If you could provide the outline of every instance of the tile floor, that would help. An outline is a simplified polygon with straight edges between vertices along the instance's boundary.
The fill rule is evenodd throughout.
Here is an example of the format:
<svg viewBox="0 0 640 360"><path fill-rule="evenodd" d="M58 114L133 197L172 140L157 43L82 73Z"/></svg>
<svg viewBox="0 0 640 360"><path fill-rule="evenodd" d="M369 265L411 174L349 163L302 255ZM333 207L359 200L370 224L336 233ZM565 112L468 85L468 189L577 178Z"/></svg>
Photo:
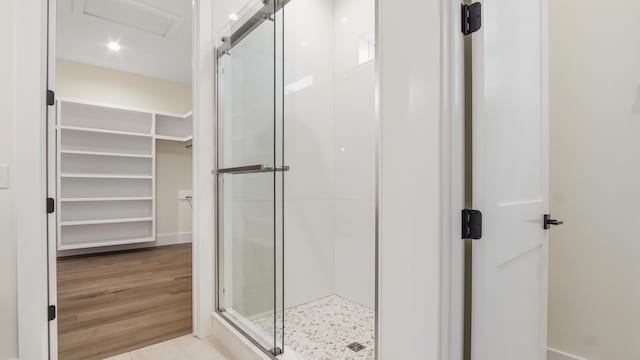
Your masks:
<svg viewBox="0 0 640 360"><path fill-rule="evenodd" d="M287 309L285 319L285 346L295 351L299 358L310 360L374 360L374 337L375 315L373 310L336 295L328 297ZM269 315L252 320L260 329L271 337L273 333L273 317ZM356 352L346 347L355 342L362 344L364 348ZM281 323L281 313L278 313L278 323ZM281 334L280 328L277 335Z"/></svg>
<svg viewBox="0 0 640 360"><path fill-rule="evenodd" d="M198 339L189 334L181 337L156 344L113 357L109 358L105 360L205 360L236 360L225 349L212 338L202 339Z"/></svg>

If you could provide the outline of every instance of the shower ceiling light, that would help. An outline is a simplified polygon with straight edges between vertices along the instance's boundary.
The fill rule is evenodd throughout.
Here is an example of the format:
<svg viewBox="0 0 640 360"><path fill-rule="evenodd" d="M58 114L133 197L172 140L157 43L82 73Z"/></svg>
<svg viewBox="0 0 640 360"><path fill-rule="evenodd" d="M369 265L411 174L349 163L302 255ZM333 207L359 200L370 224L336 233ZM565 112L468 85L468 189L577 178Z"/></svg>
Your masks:
<svg viewBox="0 0 640 360"><path fill-rule="evenodd" d="M239 16L237 14L233 13L229 15L229 19L232 21L237 21L239 20Z"/></svg>

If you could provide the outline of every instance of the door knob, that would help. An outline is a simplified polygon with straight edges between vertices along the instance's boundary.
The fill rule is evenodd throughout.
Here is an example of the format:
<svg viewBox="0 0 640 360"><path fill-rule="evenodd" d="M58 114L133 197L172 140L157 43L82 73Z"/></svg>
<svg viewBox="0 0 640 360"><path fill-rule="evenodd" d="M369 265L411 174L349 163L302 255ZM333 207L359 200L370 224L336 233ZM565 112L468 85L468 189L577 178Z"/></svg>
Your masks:
<svg viewBox="0 0 640 360"><path fill-rule="evenodd" d="M544 217L544 229L550 229L552 224L553 225L556 226L563 225L564 222L560 220L554 219L551 218L551 215L547 214L545 214Z"/></svg>

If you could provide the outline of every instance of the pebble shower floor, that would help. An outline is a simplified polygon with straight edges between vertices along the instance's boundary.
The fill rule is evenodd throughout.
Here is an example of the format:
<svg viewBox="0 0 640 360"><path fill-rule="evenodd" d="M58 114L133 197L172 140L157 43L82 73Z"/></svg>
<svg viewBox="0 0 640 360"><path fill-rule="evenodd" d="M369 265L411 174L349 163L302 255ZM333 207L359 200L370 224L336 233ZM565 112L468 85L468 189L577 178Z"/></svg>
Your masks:
<svg viewBox="0 0 640 360"><path fill-rule="evenodd" d="M293 350L306 360L374 360L374 337L375 315L374 310L361 305L336 295L332 295L327 297L287 309L285 320L285 347ZM273 336L273 318L270 314L253 319L254 323L269 336ZM365 347L357 352L348 347L356 342ZM278 313L276 318L280 324L282 314ZM351 348L359 348L357 345Z"/></svg>

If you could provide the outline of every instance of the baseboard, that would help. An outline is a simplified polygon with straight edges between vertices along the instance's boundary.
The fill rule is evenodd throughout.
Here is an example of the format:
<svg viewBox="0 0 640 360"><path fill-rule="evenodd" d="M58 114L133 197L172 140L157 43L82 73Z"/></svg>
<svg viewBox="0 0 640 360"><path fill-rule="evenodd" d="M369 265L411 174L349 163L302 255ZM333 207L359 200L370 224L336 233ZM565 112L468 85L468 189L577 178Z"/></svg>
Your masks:
<svg viewBox="0 0 640 360"><path fill-rule="evenodd" d="M138 249L163 246L191 243L192 241L192 233L188 232L189 233L161 234L156 236L156 241L135 244L111 246L93 248L69 250L58 251L56 256L60 257L71 256L101 253L119 251Z"/></svg>
<svg viewBox="0 0 640 360"><path fill-rule="evenodd" d="M190 243L192 242L192 232L186 233L164 234L156 235L156 241L152 243L155 246L161 246L181 244Z"/></svg>
<svg viewBox="0 0 640 360"><path fill-rule="evenodd" d="M547 353L547 360L588 360L588 359L576 356L556 349L550 348L548 348Z"/></svg>

